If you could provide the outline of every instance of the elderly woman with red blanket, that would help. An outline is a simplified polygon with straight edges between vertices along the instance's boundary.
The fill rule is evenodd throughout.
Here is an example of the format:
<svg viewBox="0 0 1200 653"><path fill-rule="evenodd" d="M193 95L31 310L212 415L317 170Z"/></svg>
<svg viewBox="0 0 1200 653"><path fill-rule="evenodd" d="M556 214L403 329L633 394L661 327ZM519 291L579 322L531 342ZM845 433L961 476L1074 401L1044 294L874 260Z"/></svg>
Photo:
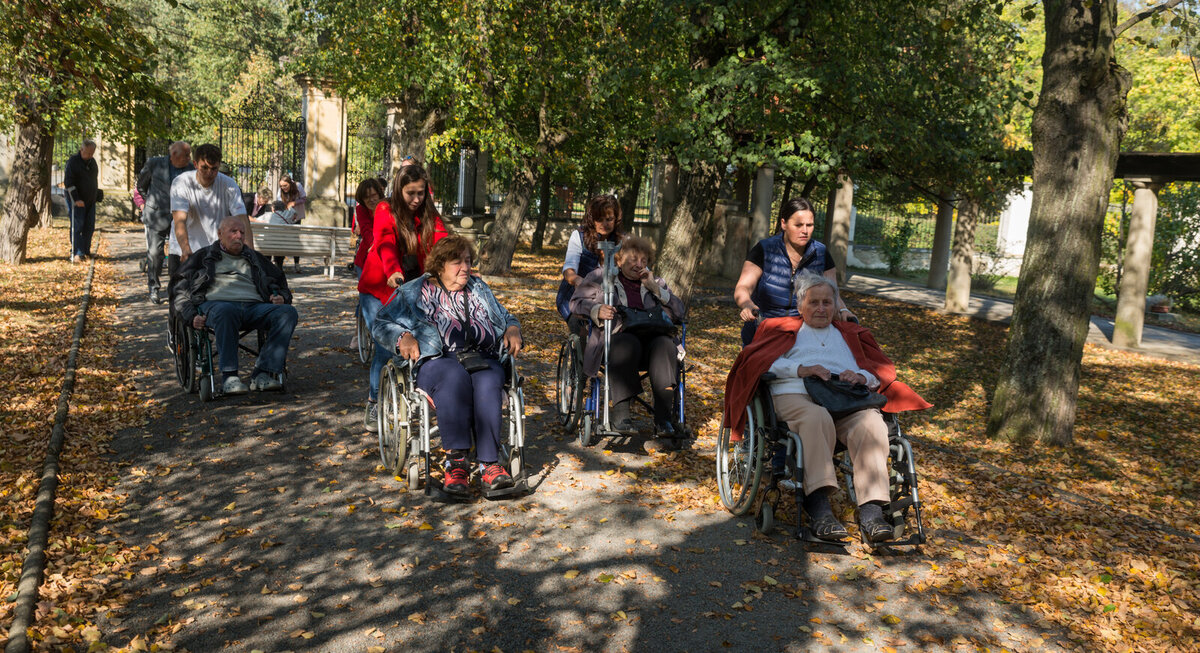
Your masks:
<svg viewBox="0 0 1200 653"><path fill-rule="evenodd" d="M802 439L804 474L804 510L809 515L811 532L820 540L837 541L847 538L847 531L833 513L827 494L837 486L832 456L837 442L845 443L854 468L854 484L859 504L859 526L868 542L889 540L892 530L882 511L890 499L887 474L888 430L878 409L861 410L836 420L809 397L803 379L811 376L828 380L833 373L842 380L865 385L889 399L882 411L893 412L924 409L932 406L896 378L895 368L876 343L869 331L853 322L835 321L837 290L830 280L807 272L796 280L800 316L763 319L751 344L742 350L735 362L726 382L725 414L737 439L745 425L744 408L754 395L763 374L772 372L771 391L776 413Z"/></svg>

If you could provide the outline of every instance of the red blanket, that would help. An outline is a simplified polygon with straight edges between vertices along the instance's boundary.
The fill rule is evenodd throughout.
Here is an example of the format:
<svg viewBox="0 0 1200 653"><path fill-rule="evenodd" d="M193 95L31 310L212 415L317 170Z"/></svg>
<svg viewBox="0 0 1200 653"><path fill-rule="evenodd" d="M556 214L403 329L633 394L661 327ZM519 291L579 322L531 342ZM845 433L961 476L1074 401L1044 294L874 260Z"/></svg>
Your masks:
<svg viewBox="0 0 1200 653"><path fill-rule="evenodd" d="M796 334L802 323L801 317L765 318L759 325L751 344L744 348L735 361L727 378L725 389L725 419L732 432L735 440L740 439L746 420L745 409L756 391L762 375L794 345ZM859 367L872 373L881 383L878 390L889 400L882 410L886 412L899 412L925 409L933 406L905 384L896 380L895 366L881 350L869 330L852 322L836 321L832 324L839 330L852 352Z"/></svg>

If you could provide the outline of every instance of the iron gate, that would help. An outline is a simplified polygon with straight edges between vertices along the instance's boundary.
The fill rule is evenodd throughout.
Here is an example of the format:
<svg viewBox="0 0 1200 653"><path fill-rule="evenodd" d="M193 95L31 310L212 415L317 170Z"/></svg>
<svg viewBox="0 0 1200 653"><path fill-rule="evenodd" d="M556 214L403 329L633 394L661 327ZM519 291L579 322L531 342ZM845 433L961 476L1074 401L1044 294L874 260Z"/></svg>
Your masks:
<svg viewBox="0 0 1200 653"><path fill-rule="evenodd" d="M359 183L370 176L382 179L386 187L392 164L391 149L391 138L385 127L374 125L367 121L347 123L346 190L347 199L352 199Z"/></svg>
<svg viewBox="0 0 1200 653"><path fill-rule="evenodd" d="M254 94L245 100L232 112L222 116L218 129L218 143L222 151L222 160L226 167L225 172L236 180L243 193L254 193L262 186L269 188L273 197L281 176L288 175L300 183L303 173L306 128L303 117L288 118L280 112L274 99L264 95Z"/></svg>

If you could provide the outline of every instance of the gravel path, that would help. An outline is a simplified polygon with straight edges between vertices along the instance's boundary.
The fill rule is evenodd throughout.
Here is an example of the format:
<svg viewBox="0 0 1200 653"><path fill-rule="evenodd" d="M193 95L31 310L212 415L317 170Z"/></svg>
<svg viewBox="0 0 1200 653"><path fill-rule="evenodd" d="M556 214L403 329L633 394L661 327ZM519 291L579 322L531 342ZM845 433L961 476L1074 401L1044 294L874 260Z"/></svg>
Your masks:
<svg viewBox="0 0 1200 653"><path fill-rule="evenodd" d="M155 553L155 565L133 570L127 585L136 598L100 627L114 646L163 619L177 623L176 650L205 651L679 650L700 651L762 647L768 650L951 650L991 641L1018 649L1043 648L1043 637L1062 638L1033 615L985 596L958 595L954 603L928 601L917 588L950 540L969 551L983 543L927 523L933 542L918 553L868 557L857 543L843 553L810 550L784 533L754 535L752 523L713 509L709 478L662 478L655 457L641 453L639 443L608 443L586 450L554 428L538 398L553 381L554 334L527 334L531 348L521 367L531 383L528 428L535 494L520 500L447 505L432 502L377 469L376 441L361 428L367 373L349 350L355 295L351 278L325 279L313 263L292 280L301 321L289 357L289 393L228 398L205 404L178 389L165 343L166 307L148 304L137 264L141 231L109 229L105 234L126 277L119 312L122 352L161 411L143 427L119 433L113 444L124 471L118 488L129 496L128 518L113 524L120 539ZM538 311L525 296L507 303L519 317ZM693 451L681 455L711 460L713 442L702 439Z"/></svg>

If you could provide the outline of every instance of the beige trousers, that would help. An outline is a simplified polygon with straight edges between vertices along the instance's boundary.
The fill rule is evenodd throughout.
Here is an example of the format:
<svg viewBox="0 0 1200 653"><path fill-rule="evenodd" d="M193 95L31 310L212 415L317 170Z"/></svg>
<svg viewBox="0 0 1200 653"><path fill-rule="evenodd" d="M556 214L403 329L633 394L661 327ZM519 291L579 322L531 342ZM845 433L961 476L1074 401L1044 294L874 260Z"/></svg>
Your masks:
<svg viewBox="0 0 1200 653"><path fill-rule="evenodd" d="M890 500L887 467L888 446L887 427L879 410L873 409L860 411L835 421L824 408L814 403L807 394L781 394L773 397L775 409L779 419L783 420L791 431L799 434L803 445L804 489L806 495L823 488L837 486L833 456L837 441L845 444L854 468L853 481L859 505L872 501L885 503Z"/></svg>

